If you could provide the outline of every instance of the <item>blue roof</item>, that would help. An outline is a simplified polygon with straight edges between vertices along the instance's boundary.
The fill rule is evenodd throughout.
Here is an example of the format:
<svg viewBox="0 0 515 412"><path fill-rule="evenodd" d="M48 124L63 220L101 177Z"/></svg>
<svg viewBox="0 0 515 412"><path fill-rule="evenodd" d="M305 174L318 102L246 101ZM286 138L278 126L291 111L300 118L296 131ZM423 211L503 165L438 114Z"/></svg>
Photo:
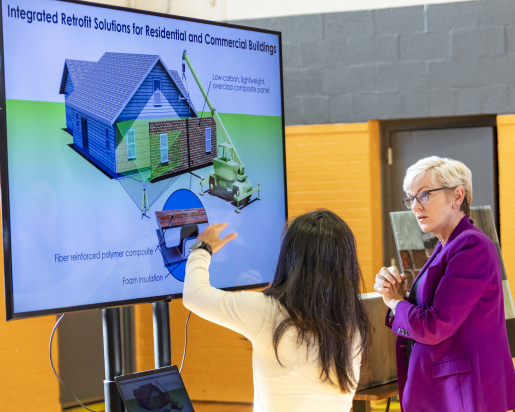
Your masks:
<svg viewBox="0 0 515 412"><path fill-rule="evenodd" d="M65 64L71 76L76 76L79 80L74 90L66 100L66 104L89 115L98 120L111 125L116 121L118 117L155 65L159 63L163 66L164 71L169 74L172 81L184 97L188 97L186 91L176 71L176 76L171 73L158 55L119 53L105 52L98 62L82 62L75 65L76 60L71 64ZM196 111L190 102L192 116L197 117ZM89 67L81 64L90 63Z"/></svg>
<svg viewBox="0 0 515 412"><path fill-rule="evenodd" d="M86 61L78 60L66 59L61 84L60 91L60 95L65 93L66 82L69 75L73 84L77 85L91 67L92 67L97 63L95 62Z"/></svg>

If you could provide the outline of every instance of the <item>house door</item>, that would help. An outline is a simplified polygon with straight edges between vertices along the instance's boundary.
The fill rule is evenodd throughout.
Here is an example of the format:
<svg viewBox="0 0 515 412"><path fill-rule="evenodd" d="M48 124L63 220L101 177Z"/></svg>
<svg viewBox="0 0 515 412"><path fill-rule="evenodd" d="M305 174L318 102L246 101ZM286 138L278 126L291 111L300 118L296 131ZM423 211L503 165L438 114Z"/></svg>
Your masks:
<svg viewBox="0 0 515 412"><path fill-rule="evenodd" d="M89 149L88 129L87 120L86 118L81 118L81 122L82 136L83 149L85 150Z"/></svg>
<svg viewBox="0 0 515 412"><path fill-rule="evenodd" d="M487 127L476 127L403 131L395 131L389 132L384 145L391 150L389 158L383 165L385 176L383 199L384 211L383 217L384 233L384 264L390 266L395 259L395 266L399 263L389 216L390 211L407 211L401 200L406 196L402 188L403 181L406 169L420 159L434 155L441 157L445 157L461 161L471 170L473 179L473 197L472 206L490 205L492 210L497 229L498 225L497 153L494 127Z"/></svg>

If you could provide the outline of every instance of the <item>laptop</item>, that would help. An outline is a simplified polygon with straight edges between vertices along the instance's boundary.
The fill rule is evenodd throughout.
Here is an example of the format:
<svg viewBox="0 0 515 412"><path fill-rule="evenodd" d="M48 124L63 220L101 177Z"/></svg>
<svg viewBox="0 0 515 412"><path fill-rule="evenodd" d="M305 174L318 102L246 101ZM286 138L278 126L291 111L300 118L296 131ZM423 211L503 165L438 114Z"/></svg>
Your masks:
<svg viewBox="0 0 515 412"><path fill-rule="evenodd" d="M150 411L155 412L194 412L192 404L176 365L117 377L115 379L127 412L146 412Z"/></svg>

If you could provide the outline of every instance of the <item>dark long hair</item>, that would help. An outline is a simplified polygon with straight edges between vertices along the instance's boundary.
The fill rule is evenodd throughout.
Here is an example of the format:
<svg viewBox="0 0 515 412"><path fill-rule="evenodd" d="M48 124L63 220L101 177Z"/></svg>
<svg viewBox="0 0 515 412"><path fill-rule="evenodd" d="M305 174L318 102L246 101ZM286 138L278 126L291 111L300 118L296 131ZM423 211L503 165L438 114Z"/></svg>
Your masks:
<svg viewBox="0 0 515 412"><path fill-rule="evenodd" d="M278 353L279 342L289 328L295 328L297 333L297 341L299 348L304 342L308 348L317 347L319 355L319 363L321 370L321 380L339 388L342 393L348 393L358 385L354 377L353 362L355 339L359 339L358 347L362 354L362 358L366 358L371 335L371 326L359 295L360 289L364 284L357 258L355 239L352 232L346 223L334 213L328 210L321 209L299 216L286 224L274 280L270 288L266 289L263 293L277 300L287 312L286 318L276 325L273 335L273 343L277 360L281 363Z"/></svg>

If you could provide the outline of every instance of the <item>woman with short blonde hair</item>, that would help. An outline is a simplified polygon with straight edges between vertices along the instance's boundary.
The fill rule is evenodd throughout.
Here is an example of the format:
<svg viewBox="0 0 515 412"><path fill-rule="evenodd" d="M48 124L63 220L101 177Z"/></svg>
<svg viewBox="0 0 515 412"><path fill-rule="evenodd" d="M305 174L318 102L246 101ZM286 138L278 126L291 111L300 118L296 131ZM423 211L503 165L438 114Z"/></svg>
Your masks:
<svg viewBox="0 0 515 412"><path fill-rule="evenodd" d="M407 281L396 267L382 268L376 276L374 289L381 294L388 308L387 323L397 335L397 367L401 405L405 412L451 412L460 411L489 412L504 412L515 409L515 374L508 344L505 322L500 261L494 243L468 218L472 197L472 174L464 164L455 160L432 156L418 161L407 170L403 187L408 197L402 200L407 208L412 210L422 231L434 233L439 240L438 245L414 282L406 300Z"/></svg>
<svg viewBox="0 0 515 412"><path fill-rule="evenodd" d="M460 208L467 217L470 213L470 207L472 200L472 174L469 168L462 162L446 158L441 158L436 156L432 156L420 160L408 168L405 177L403 185L403 189L406 193L413 180L417 177L423 174L427 174L431 177L433 182L437 182L444 187L450 189L460 186L464 188L464 198Z"/></svg>

